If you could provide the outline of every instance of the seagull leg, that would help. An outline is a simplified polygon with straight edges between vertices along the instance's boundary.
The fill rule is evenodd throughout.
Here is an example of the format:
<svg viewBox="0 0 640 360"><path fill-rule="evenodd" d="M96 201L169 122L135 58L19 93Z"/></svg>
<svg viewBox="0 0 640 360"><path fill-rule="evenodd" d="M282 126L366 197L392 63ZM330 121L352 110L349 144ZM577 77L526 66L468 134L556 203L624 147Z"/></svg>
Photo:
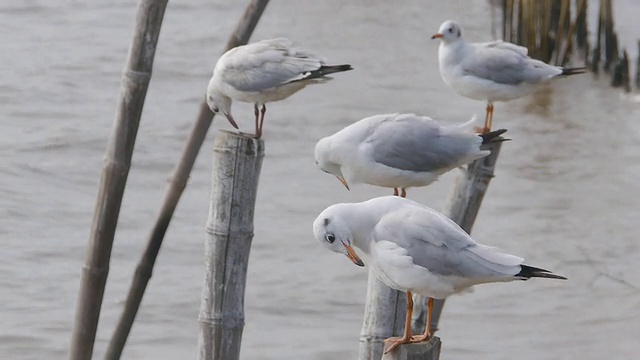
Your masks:
<svg viewBox="0 0 640 360"><path fill-rule="evenodd" d="M488 127L486 123L485 126L485 133L491 131L492 126L492 122L493 116L494 106L492 102L489 102L488 109L489 107L489 114L488 123Z"/></svg>
<svg viewBox="0 0 640 360"><path fill-rule="evenodd" d="M401 189L401 194L400 196L404 198L406 197L406 189L404 188Z"/></svg>
<svg viewBox="0 0 640 360"><path fill-rule="evenodd" d="M406 295L407 299L406 316L405 328L403 337L392 337L384 340L384 344L391 343L389 347L384 351L385 354L390 352L400 345L405 344L412 342L411 339L411 322L413 307L413 301L411 292L407 290Z"/></svg>
<svg viewBox="0 0 640 360"><path fill-rule="evenodd" d="M258 127L258 132L257 130L258 137L256 138L260 138L262 133L262 129L264 121L264 119L266 111L266 106L267 105L263 104L261 110L261 115L259 125L257 125ZM256 112L257 110L257 104L256 106Z"/></svg>
<svg viewBox="0 0 640 360"><path fill-rule="evenodd" d="M431 296L427 300L427 317L426 321L425 330L423 334L419 336L414 336L411 338L411 342L420 342L428 340L431 338L431 325L434 302L434 300Z"/></svg>
<svg viewBox="0 0 640 360"><path fill-rule="evenodd" d="M394 188L394 196L399 196L398 188Z"/></svg>

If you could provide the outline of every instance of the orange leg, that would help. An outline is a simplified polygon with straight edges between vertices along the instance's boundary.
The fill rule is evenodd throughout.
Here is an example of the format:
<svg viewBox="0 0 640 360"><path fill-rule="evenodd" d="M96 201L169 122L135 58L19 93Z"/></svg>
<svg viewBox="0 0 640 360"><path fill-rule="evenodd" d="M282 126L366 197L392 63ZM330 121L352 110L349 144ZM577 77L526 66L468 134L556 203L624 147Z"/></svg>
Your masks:
<svg viewBox="0 0 640 360"><path fill-rule="evenodd" d="M488 124L485 124L485 132L487 132L491 131L492 126L492 122L493 116L494 106L492 102L489 102L488 106L489 112Z"/></svg>
<svg viewBox="0 0 640 360"><path fill-rule="evenodd" d="M405 328L403 337L392 337L384 340L385 344L390 343L390 345L384 352L385 354L390 352L400 345L409 343L413 342L411 336L411 322L413 307L413 301L411 292L407 291L406 294L407 298L406 317Z"/></svg>
<svg viewBox="0 0 640 360"><path fill-rule="evenodd" d="M401 189L401 194L400 196L404 198L405 196L406 198L406 189L404 188Z"/></svg>
<svg viewBox="0 0 640 360"><path fill-rule="evenodd" d="M394 188L394 196L399 196L398 188Z"/></svg>
<svg viewBox="0 0 640 360"><path fill-rule="evenodd" d="M424 333L421 335L412 337L412 342L420 342L428 340L431 338L431 331L430 327L431 327L433 309L434 303L434 299L430 297L427 300L427 319Z"/></svg>

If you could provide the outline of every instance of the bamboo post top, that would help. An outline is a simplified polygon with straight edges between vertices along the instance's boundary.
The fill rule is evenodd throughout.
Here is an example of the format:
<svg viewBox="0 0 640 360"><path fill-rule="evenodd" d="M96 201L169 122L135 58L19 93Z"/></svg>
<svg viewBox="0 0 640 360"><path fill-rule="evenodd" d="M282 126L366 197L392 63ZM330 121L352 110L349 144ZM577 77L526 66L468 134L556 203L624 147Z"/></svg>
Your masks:
<svg viewBox="0 0 640 360"><path fill-rule="evenodd" d="M429 341L425 342L402 345L393 351L384 355L381 360L438 360L440 355L441 347L441 341L439 337L433 336Z"/></svg>

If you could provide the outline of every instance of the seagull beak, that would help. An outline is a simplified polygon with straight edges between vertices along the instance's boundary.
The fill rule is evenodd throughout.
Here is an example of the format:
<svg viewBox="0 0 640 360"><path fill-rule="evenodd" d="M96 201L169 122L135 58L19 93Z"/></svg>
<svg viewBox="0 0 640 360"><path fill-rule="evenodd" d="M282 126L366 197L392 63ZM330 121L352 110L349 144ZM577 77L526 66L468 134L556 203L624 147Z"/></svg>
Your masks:
<svg viewBox="0 0 640 360"><path fill-rule="evenodd" d="M226 113L226 111L224 114L230 123L235 129L239 129L239 128L233 117L230 113Z"/></svg>
<svg viewBox="0 0 640 360"><path fill-rule="evenodd" d="M343 178L345 177L340 176L336 176L341 183L348 189L346 190L350 190L350 189L345 179Z"/></svg>
<svg viewBox="0 0 640 360"><path fill-rule="evenodd" d="M361 267L365 266L364 265L363 261L360 259L351 246L344 243L343 244L347 251L347 257L355 264Z"/></svg>
<svg viewBox="0 0 640 360"><path fill-rule="evenodd" d="M443 34L438 33L434 34L431 38L431 39L442 38L443 36Z"/></svg>

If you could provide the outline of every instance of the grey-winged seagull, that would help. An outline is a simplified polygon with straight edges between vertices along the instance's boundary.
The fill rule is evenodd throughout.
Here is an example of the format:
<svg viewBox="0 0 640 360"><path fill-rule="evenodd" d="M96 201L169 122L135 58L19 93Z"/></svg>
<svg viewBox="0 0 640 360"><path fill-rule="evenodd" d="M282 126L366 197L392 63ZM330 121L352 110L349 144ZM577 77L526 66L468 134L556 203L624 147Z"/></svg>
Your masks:
<svg viewBox="0 0 640 360"><path fill-rule="evenodd" d="M398 189L401 189L401 197L406 196L406 188L424 186L433 182L441 175L455 168L490 154L490 150L482 150L482 145L495 140L507 130L502 129L480 135L476 134L473 129L474 118L467 122L453 125L442 125L429 117L412 114L382 114L365 118L350 125L332 135L319 140L315 148L315 162L322 170L337 177L347 189L351 183L364 183L384 187L394 188L394 194L398 196Z"/></svg>
<svg viewBox="0 0 640 360"><path fill-rule="evenodd" d="M358 266L369 265L377 278L391 288L407 293L407 313L404 335L399 338L390 338L384 341L389 345L385 352L389 352L401 344L429 340L433 299L442 299L478 284L519 280L535 278L567 279L544 269L525 265L521 257L508 254L497 249L477 243L461 228L451 220L437 211L405 198L394 196L385 196L358 203L346 203L333 205L324 210L314 221L313 228L316 239L330 250L345 255ZM420 336L411 337L412 292L427 297L427 318L425 332Z"/></svg>
<svg viewBox="0 0 640 360"><path fill-rule="evenodd" d="M433 35L432 39L441 38L438 55L440 73L444 82L462 96L474 99L487 101L485 123L482 133L491 130L493 114L493 102L512 100L530 94L535 90L536 86L559 76L579 74L585 72L585 68L566 68L549 65L541 61L529 57L527 48L512 43L501 41L495 41L483 43L468 43L463 40L461 27L457 22L449 20L442 23L437 33Z"/></svg>
<svg viewBox="0 0 640 360"><path fill-rule="evenodd" d="M290 40L283 38L265 40L234 48L224 53L217 62L207 89L207 104L214 113L222 112L233 126L238 130L238 126L231 113L232 100L254 103L255 127L255 133L253 137L260 138L266 110L266 103L283 100L310 84L325 82L330 79L327 75L353 69L349 64L332 66L326 65L323 59L308 51L294 46Z"/></svg>

